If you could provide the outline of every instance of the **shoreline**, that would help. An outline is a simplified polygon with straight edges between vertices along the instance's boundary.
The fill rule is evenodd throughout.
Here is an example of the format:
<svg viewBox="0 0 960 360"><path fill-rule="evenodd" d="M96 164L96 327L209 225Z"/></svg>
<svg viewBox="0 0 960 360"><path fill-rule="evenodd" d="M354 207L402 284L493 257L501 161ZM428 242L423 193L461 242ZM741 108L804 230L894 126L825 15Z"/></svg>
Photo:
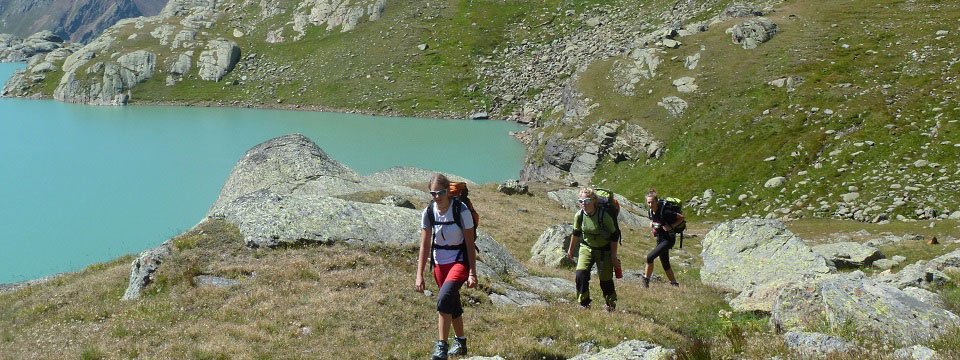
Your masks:
<svg viewBox="0 0 960 360"><path fill-rule="evenodd" d="M11 283L0 283L0 294L12 293L30 286L42 284L63 276L69 273L58 273L56 274L50 275L34 279Z"/></svg>

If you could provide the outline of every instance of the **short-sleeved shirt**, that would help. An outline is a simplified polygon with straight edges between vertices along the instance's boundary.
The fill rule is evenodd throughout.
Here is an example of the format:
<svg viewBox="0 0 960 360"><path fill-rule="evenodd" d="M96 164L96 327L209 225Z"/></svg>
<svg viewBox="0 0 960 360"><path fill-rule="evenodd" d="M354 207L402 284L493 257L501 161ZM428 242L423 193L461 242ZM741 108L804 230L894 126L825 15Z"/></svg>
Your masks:
<svg viewBox="0 0 960 360"><path fill-rule="evenodd" d="M436 222L432 227L433 239L436 245L447 246L456 246L464 243L463 231L456 224L442 225L438 223L455 222L453 214L454 202L455 200L451 200L451 204L444 214L440 214L436 205L430 206L422 212L422 223L421 228L426 229L430 227L430 221L427 211L433 210ZM433 256L436 264L448 264L456 262L460 251L456 250L439 249L435 247L433 250ZM463 203L461 206L461 220L465 230L474 228L474 224L472 215L468 207Z"/></svg>
<svg viewBox="0 0 960 360"><path fill-rule="evenodd" d="M600 248L609 246L611 236L616 229L616 225L612 216L608 212L603 212L603 225L601 225L599 217L601 212L595 210L593 215L588 215L584 213L582 223L578 223L577 219L583 211L581 210L575 215L574 224L574 230L578 230L582 231L582 241L592 248Z"/></svg>

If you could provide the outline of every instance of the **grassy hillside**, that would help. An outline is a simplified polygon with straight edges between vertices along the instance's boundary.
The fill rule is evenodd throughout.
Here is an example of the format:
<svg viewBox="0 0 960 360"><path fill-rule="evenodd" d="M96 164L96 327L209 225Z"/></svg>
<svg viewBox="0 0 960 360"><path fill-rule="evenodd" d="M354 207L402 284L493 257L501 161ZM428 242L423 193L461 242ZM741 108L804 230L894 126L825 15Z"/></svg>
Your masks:
<svg viewBox="0 0 960 360"><path fill-rule="evenodd" d="M589 121L624 119L637 123L669 141L663 158L642 163L604 163L597 180L639 199L649 186L688 199L712 188L718 195L707 209L727 217L746 215L832 216L850 186L858 187L860 208L874 207L869 214L916 218L915 210L931 207L942 213L960 209L960 198L951 195L958 189L960 142L957 53L960 6L954 2L928 1L787 1L767 16L779 26L779 34L754 50L743 50L722 31L741 21L736 19L713 25L710 31L681 39L685 45L668 51L659 77L640 84L635 97L617 95L609 78L611 61L596 63L581 77L580 90L601 105L590 115ZM680 118L670 118L656 102L673 94L685 99L691 105ZM679 94L670 81L685 76L694 77L700 89L691 94ZM767 85L769 81L791 76L803 78L794 91ZM779 176L787 177L785 188L764 188L766 180ZM700 53L700 65L692 71L684 67L685 57ZM897 197L905 204L891 207ZM938 165L914 165L919 160Z"/></svg>
<svg viewBox="0 0 960 360"><path fill-rule="evenodd" d="M0 294L0 358L152 359L157 358L215 359L226 358L357 358L406 359L427 357L435 332L435 299L412 291L416 254L414 249L377 248L365 250L341 245L293 247L273 250L244 248L238 230L229 224L214 222L174 238L175 256L162 265L158 282L151 284L142 300L120 302L126 284L131 257L122 258L16 292ZM580 353L578 346L589 341L608 348L626 339L642 339L679 349L682 359L798 357L785 349L781 338L770 329L767 317L749 314L728 315L723 293L698 283L699 240L710 225L696 223L689 232L697 235L671 254L683 287L676 289L659 280L646 290L636 281L618 281L619 304L617 313L577 309L572 298L549 298L549 307L499 308L492 305L483 290L491 285L484 280L478 290L466 290L466 320L473 355L501 355L509 359L564 359ZM473 196L487 228L517 259L529 259L529 249L545 227L573 216L546 198L541 187L531 196L504 196L489 186L475 189ZM937 231L913 228L904 224L878 225L849 223L833 224L799 221L790 225L803 236L825 242L831 236L821 230L885 232L918 232L924 236L958 234L955 228ZM652 241L645 231L629 230L621 254L626 270L639 270ZM932 248L918 242L884 250L889 254L904 254L911 260L928 259L960 247L956 242ZM241 285L230 288L213 288L194 285L193 276L208 274L241 280ZM960 287L955 283L937 289L952 310L960 310ZM960 345L950 338L928 345L947 355L960 355ZM530 265L533 273L573 279L572 269L549 269ZM867 347L880 352L849 354L836 359L873 358L889 352L867 342ZM825 332L856 340L854 333L824 328ZM600 293L595 280L593 292Z"/></svg>

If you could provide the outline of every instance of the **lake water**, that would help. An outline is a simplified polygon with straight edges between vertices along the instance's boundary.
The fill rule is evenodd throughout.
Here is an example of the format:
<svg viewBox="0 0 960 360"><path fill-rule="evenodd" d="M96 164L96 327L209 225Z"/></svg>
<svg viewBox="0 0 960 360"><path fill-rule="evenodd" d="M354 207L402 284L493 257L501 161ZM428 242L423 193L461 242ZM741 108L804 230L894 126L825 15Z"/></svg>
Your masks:
<svg viewBox="0 0 960 360"><path fill-rule="evenodd" d="M364 175L395 166L419 167L457 174L479 182L495 182L519 176L524 148L507 133L521 128L503 121L461 121L379 117L343 114L270 110L146 106L100 107L67 104L55 101L0 98L0 285L67 271L77 271L88 265L149 248L195 225L208 210L237 160L252 146L282 134L301 133L315 141L332 157ZM0 64L0 80L5 81L22 64Z"/></svg>

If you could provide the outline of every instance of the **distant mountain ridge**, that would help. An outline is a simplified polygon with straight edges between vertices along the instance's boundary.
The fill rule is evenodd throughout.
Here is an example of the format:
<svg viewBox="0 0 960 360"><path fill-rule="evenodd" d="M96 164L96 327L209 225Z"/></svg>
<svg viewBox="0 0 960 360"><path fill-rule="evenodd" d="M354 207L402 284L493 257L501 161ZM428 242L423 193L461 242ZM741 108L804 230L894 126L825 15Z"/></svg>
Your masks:
<svg viewBox="0 0 960 360"><path fill-rule="evenodd" d="M49 0L1 0L0 5L0 33L10 33L24 38L41 30L49 30L63 38L75 42L87 42L121 19L143 16L150 16L158 14L168 0L133 0L129 1L107 0L63 0L59 1Z"/></svg>

